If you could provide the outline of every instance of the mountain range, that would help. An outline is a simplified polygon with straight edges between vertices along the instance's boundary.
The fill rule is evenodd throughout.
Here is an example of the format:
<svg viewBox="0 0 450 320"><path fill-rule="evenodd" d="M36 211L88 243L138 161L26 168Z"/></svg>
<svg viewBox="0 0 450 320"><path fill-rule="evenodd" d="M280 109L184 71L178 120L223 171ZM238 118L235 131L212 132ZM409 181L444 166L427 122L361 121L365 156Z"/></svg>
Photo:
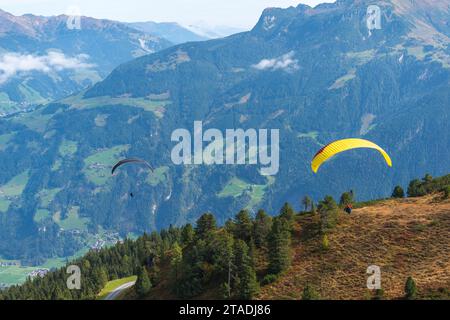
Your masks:
<svg viewBox="0 0 450 320"><path fill-rule="evenodd" d="M286 9L268 8L252 30L221 39L181 44L132 60L117 67L103 80L74 95L44 105L31 112L10 116L0 120L0 251L4 257L36 262L43 258L71 255L84 246L91 235L117 231L124 236L194 221L204 212L213 211L221 225L244 207L253 212L262 207L274 214L286 200L298 206L300 198L307 194L317 200L328 194L339 197L338 190L353 190L358 200L389 196L396 183L406 184L415 176L446 174L450 165L449 112L450 49L449 0L427 0L415 3L408 0L379 1L381 24L379 28L368 27L367 11L372 2L343 0L314 7L303 5ZM171 160L172 132L180 128L193 131L194 121L203 121L204 129L278 129L280 133L280 164L278 174L268 177L260 175L259 166L247 165L175 165ZM316 176L310 169L311 157L322 147L334 139L359 137L375 141L392 156L394 167L389 169L371 150L351 151L324 165ZM156 170L151 171L139 166L130 166L111 177L110 170L115 161L125 157L137 157L147 160Z"/></svg>
<svg viewBox="0 0 450 320"><path fill-rule="evenodd" d="M0 9L0 115L6 115L26 109L31 109L37 105L55 100L80 91L103 79L117 66L134 58L167 48L175 43L204 40L206 39L174 23L155 23L151 22L130 24L107 20L97 19L81 16L79 28L70 26L75 21L66 15L49 17L30 15L15 16Z"/></svg>

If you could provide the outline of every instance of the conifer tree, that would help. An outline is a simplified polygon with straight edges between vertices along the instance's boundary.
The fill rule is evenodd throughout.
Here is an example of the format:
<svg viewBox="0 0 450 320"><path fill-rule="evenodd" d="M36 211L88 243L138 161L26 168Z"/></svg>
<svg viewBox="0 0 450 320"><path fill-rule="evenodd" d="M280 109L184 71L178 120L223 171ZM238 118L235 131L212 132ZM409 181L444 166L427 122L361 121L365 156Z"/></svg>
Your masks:
<svg viewBox="0 0 450 320"><path fill-rule="evenodd" d="M233 260L233 251L234 239L232 235L225 230L223 230L216 235L210 244L210 252L212 252L212 256L215 269L217 273L224 281L228 281L228 277L230 270L230 264Z"/></svg>
<svg viewBox="0 0 450 320"><path fill-rule="evenodd" d="M340 200L340 204L341 206L345 206L351 204L353 204L354 200L354 196L352 192L344 192L341 196Z"/></svg>
<svg viewBox="0 0 450 320"><path fill-rule="evenodd" d="M313 287L308 284L307 284L304 289L302 295L302 300L318 300L320 299L320 295L319 294Z"/></svg>
<svg viewBox="0 0 450 320"><path fill-rule="evenodd" d="M192 242L194 238L195 234L195 232L191 224L187 224L182 228L181 239L182 243L186 245Z"/></svg>
<svg viewBox="0 0 450 320"><path fill-rule="evenodd" d="M235 286L234 291L237 299L244 299L248 300L253 298L255 294L257 294L259 290L259 284L256 277L256 273L249 253L249 248L245 242L241 240L237 240L235 244L234 251L235 260L234 264L236 269L235 282Z"/></svg>
<svg viewBox="0 0 450 320"><path fill-rule="evenodd" d="M171 266L172 278L173 281L175 285L176 285L181 275L182 261L182 249L177 242L175 242L172 248Z"/></svg>
<svg viewBox="0 0 450 320"><path fill-rule="evenodd" d="M312 199L308 196L305 196L302 200L301 202L304 208L304 211L307 212L308 210L308 208L310 208L312 203Z"/></svg>
<svg viewBox="0 0 450 320"><path fill-rule="evenodd" d="M295 214L295 213L293 209L289 203L285 203L281 209L280 212L279 216L284 219L290 222L294 220Z"/></svg>
<svg viewBox="0 0 450 320"><path fill-rule="evenodd" d="M320 201L318 208L321 220L321 233L327 233L330 229L334 228L337 222L338 212L339 214L339 209L334 199L330 196L326 196L323 201Z"/></svg>
<svg viewBox="0 0 450 320"><path fill-rule="evenodd" d="M404 198L405 196L405 194L403 188L400 186L396 186L393 191L393 192L391 196L393 198Z"/></svg>
<svg viewBox="0 0 450 320"><path fill-rule="evenodd" d="M252 236L253 222L251 217L248 211L246 210L242 210L236 215L235 220L235 224L234 235L236 239L240 239L247 243L251 242Z"/></svg>
<svg viewBox="0 0 450 320"><path fill-rule="evenodd" d="M136 292L139 296L143 296L147 294L150 290L152 285L151 284L147 271L145 267L140 267L138 271L137 279L136 281L135 288Z"/></svg>
<svg viewBox="0 0 450 320"><path fill-rule="evenodd" d="M329 248L329 242L327 234L324 234L322 238L322 249L324 250L328 250Z"/></svg>
<svg viewBox="0 0 450 320"><path fill-rule="evenodd" d="M200 239L204 239L210 236L216 229L216 221L214 216L210 213L206 213L201 216L197 221L196 230L195 229L196 237Z"/></svg>
<svg viewBox="0 0 450 320"><path fill-rule="evenodd" d="M406 282L405 285L405 298L408 299L415 299L415 298L417 294L417 289L416 284L413 278L411 277L412 276L408 277Z"/></svg>
<svg viewBox="0 0 450 320"><path fill-rule="evenodd" d="M284 219L280 217L276 217L273 221L272 229L269 235L269 272L273 274L278 274L282 272L288 268L290 264L291 260L290 253L290 231L288 222Z"/></svg>
<svg viewBox="0 0 450 320"><path fill-rule="evenodd" d="M295 218L295 213L293 209L289 203L285 203L281 209L280 211L279 218L284 220L288 223L286 224L289 231L292 231L293 229Z"/></svg>
<svg viewBox="0 0 450 320"><path fill-rule="evenodd" d="M271 230L272 226L272 218L263 210L259 210L256 215L254 223L253 232L253 237L255 244L257 248L266 247L267 245L267 238Z"/></svg>
<svg viewBox="0 0 450 320"><path fill-rule="evenodd" d="M97 274L98 278L97 278L99 282L101 287L103 288L105 286L108 281L108 275L106 270L105 267L100 267Z"/></svg>

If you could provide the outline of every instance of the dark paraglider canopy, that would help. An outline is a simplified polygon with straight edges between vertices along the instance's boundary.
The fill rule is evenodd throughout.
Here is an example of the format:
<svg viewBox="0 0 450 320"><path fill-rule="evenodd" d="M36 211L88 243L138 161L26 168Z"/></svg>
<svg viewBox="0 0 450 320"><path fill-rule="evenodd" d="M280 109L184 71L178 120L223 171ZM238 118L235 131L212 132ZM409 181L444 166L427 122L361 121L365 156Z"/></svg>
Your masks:
<svg viewBox="0 0 450 320"><path fill-rule="evenodd" d="M149 169L153 171L153 169L151 165L146 161L141 159L135 158L127 158L129 159L124 159L120 161L116 164L114 166L112 169L111 174L114 174L117 168L125 164L132 163L142 164L146 165Z"/></svg>

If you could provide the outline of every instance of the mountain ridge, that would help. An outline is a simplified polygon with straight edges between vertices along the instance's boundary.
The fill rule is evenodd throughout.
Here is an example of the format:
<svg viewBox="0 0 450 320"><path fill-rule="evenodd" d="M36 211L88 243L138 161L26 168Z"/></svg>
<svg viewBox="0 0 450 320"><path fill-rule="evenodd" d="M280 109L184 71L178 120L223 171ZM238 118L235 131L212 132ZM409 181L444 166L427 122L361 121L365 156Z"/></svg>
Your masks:
<svg viewBox="0 0 450 320"><path fill-rule="evenodd" d="M166 48L172 45L168 40L134 29L119 22L84 17L80 18L80 29L67 27L69 17L65 15L48 17L29 15L15 16L4 11L0 15L0 112L3 116L31 108L37 105L75 93L102 79L112 70L120 64L135 57Z"/></svg>

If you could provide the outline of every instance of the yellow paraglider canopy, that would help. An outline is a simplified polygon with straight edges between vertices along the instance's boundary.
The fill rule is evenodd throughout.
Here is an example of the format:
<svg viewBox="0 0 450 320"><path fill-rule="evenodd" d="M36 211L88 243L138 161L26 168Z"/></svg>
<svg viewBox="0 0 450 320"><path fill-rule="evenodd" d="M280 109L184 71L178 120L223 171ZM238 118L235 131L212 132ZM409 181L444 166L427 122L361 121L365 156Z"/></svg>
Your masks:
<svg viewBox="0 0 450 320"><path fill-rule="evenodd" d="M360 148L369 148L374 149L380 152L383 156L385 160L389 167L392 167L392 161L388 154L380 147L374 143L370 141L362 139L350 138L352 139L347 139L339 140L329 144L321 149L314 157L311 164L311 167L314 173L316 173L321 165L328 160L337 154L348 150Z"/></svg>

